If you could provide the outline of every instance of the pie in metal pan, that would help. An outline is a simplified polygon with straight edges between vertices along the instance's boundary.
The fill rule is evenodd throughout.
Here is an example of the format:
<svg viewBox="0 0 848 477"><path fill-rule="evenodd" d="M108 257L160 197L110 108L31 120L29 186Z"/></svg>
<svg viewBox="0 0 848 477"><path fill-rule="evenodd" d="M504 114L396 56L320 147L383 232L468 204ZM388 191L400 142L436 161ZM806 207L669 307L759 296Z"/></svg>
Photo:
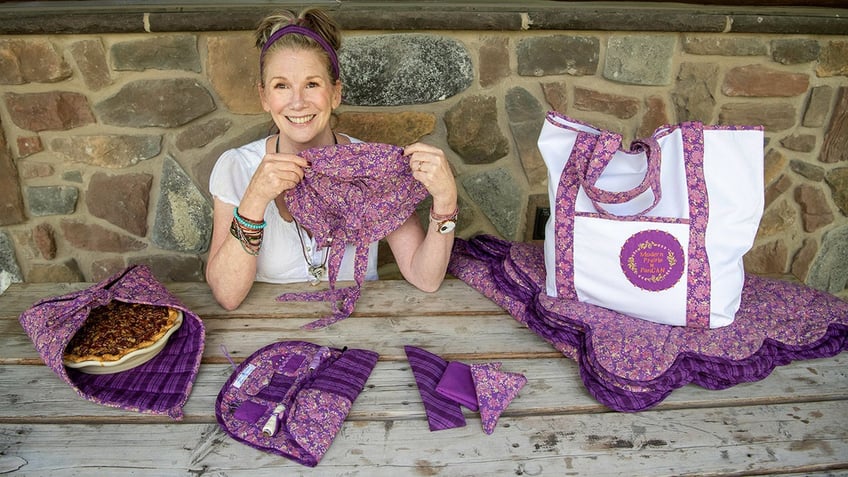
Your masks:
<svg viewBox="0 0 848 477"><path fill-rule="evenodd" d="M109 374L128 370L141 365L155 357L165 346L170 336L180 328L183 318L182 311L168 307L113 301L106 305L92 309L84 325L72 338L65 350L63 358L65 366L89 374Z"/></svg>

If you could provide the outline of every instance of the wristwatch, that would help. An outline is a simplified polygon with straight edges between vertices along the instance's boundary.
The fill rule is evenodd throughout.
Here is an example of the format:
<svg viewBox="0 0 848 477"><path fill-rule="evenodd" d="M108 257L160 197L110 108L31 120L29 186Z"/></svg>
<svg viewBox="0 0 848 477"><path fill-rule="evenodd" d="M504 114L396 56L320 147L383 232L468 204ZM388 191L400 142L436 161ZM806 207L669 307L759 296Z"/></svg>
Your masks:
<svg viewBox="0 0 848 477"><path fill-rule="evenodd" d="M455 230L458 213L458 207L450 214L443 215L434 213L432 206L430 207L430 220L436 222L437 222L437 229L440 234L447 234Z"/></svg>

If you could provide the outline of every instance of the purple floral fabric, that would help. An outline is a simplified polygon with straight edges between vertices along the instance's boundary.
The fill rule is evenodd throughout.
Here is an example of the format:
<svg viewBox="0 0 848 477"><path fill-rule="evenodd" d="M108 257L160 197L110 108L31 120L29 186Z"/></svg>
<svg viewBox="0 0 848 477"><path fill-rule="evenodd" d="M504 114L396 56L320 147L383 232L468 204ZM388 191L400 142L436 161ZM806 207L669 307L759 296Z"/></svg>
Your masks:
<svg viewBox="0 0 848 477"><path fill-rule="evenodd" d="M324 327L350 316L359 297L367 266L367 250L370 243L383 238L397 228L413 214L417 206L428 194L423 185L413 178L408 162L403 156L403 149L397 146L375 143L354 143L310 149L300 154L311 163L299 185L287 193L285 198L288 209L299 223L313 234L319 247L331 246L328 264L330 290L318 292L286 293L277 298L281 301L331 301L334 307L333 314L304 326L309 330ZM334 289L344 250L343 244L356 244L357 250L354 266L355 286L342 289Z"/></svg>
<svg viewBox="0 0 848 477"><path fill-rule="evenodd" d="M165 414L175 419L183 418L182 408L187 400L199 368L205 337L205 329L199 317L186 307L161 284L146 266L135 265L87 289L61 296L43 299L21 314L19 321L33 342L44 363L75 390L82 398L107 406L153 414ZM65 367L63 363L64 350L75 333L82 327L92 308L104 305L113 300L163 306L179 309L183 314L183 324L169 339L164 348L151 360L137 367L114 374L92 375Z"/></svg>
<svg viewBox="0 0 848 477"><path fill-rule="evenodd" d="M361 392L377 361L377 353L362 349L341 350L301 341L271 343L256 351L238 366L222 388L216 400L216 418L225 432L238 441L260 450L283 456L310 467L316 466L325 454L340 430L354 401ZM268 420L276 422L276 431L270 436L262 432Z"/></svg>
<svg viewBox="0 0 848 477"><path fill-rule="evenodd" d="M496 363L471 364L471 373L474 383L483 427L485 434L492 434L502 413L516 397L527 381L526 377L519 373L500 371L501 363Z"/></svg>
<svg viewBox="0 0 848 477"><path fill-rule="evenodd" d="M544 253L542 247L529 243L511 242L489 236L480 236L468 241L456 239L449 271L500 305L516 319L578 364L581 378L588 391L600 402L614 410L629 412L651 408L666 398L673 390L692 382L708 389L723 389L740 383L762 380L776 367L797 360L835 356L848 347L848 303L832 295L798 284L748 275L742 292L742 302L733 324L721 328L707 329L663 325L635 318L576 300L548 297L545 292Z"/></svg>

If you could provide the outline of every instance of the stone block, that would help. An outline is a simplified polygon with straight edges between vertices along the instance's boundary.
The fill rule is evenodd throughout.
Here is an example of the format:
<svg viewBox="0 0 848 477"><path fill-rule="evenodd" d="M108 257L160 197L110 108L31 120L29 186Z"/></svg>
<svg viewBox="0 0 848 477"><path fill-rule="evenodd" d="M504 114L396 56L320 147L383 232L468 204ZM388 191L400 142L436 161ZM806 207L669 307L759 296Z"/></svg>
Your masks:
<svg viewBox="0 0 848 477"><path fill-rule="evenodd" d="M90 214L103 219L137 236L144 237L147 232L147 221L150 190L153 182L153 176L149 174L128 174L113 176L98 172L91 177L86 194L86 205Z"/></svg>
<svg viewBox="0 0 848 477"><path fill-rule="evenodd" d="M827 117L830 112L830 108L833 92L833 87L825 85L815 87L810 91L809 98L804 114L802 125L806 127L810 127L814 128L823 126Z"/></svg>
<svg viewBox="0 0 848 477"><path fill-rule="evenodd" d="M825 180L831 190L831 196L838 209L839 209L844 216L848 216L848 167L840 167L829 170L825 176Z"/></svg>
<svg viewBox="0 0 848 477"><path fill-rule="evenodd" d="M27 282L36 283L54 283L77 282L86 281L75 259L70 258L57 263L34 263L27 274Z"/></svg>
<svg viewBox="0 0 848 477"><path fill-rule="evenodd" d="M788 163L788 158L778 150L774 149L770 149L765 155L764 160L764 184L768 185L774 182L779 177L783 175L784 170Z"/></svg>
<svg viewBox="0 0 848 477"><path fill-rule="evenodd" d="M148 69L167 70L182 70L200 73L201 67L200 56L197 47L197 38L193 35L183 34L163 35L138 40L122 41L111 46L110 52L113 68L119 71L143 71Z"/></svg>
<svg viewBox="0 0 848 477"><path fill-rule="evenodd" d="M131 237L120 234L96 224L90 224L75 220L66 219L61 221L60 225L64 239L73 247L82 250L95 252L120 253L142 250L146 248L146 244Z"/></svg>
<svg viewBox="0 0 848 477"><path fill-rule="evenodd" d="M216 106L208 90L196 80L188 78L175 78L171 79L147 80L132 81L121 88L119 92L96 105L95 110L102 121L107 124L126 127L160 127L171 128L183 125L215 110Z"/></svg>
<svg viewBox="0 0 848 477"><path fill-rule="evenodd" d="M802 152L810 152L816 147L816 136L811 134L793 134L780 140L780 144L785 148L793 151Z"/></svg>
<svg viewBox="0 0 848 477"><path fill-rule="evenodd" d="M814 185L802 184L795 189L794 193L795 201L800 205L803 227L806 232L813 232L834 222L834 215L830 208L823 191Z"/></svg>
<svg viewBox="0 0 848 477"><path fill-rule="evenodd" d="M468 51L460 42L443 36L415 34L396 34L355 37L346 40L339 54L340 67L344 73L345 89L343 100L345 104L363 106L387 106L425 104L444 100L466 90L474 79L474 69Z"/></svg>
<svg viewBox="0 0 848 477"><path fill-rule="evenodd" d="M423 112L401 112L397 113L383 112L345 112L337 115L334 129L339 132L347 134L352 137L371 142L381 142L403 146L417 142L426 136L434 132L436 123L435 115Z"/></svg>
<svg viewBox="0 0 848 477"><path fill-rule="evenodd" d="M540 102L526 89L517 86L508 91L505 99L507 115L511 132L517 148L520 161L530 186L546 185L547 170L537 144L538 138L545 120L545 111Z"/></svg>
<svg viewBox="0 0 848 477"><path fill-rule="evenodd" d="M95 119L85 95L73 92L51 91L53 92L20 94L14 93L6 93L5 98L7 108L12 122L22 129L37 132L51 130L67 130L94 123Z"/></svg>
<svg viewBox="0 0 848 477"><path fill-rule="evenodd" d="M822 237L820 250L811 267L805 283L814 288L832 293L839 293L845 290L848 285L848 224L828 231Z"/></svg>
<svg viewBox="0 0 848 477"><path fill-rule="evenodd" d="M799 160L791 160L789 164L791 170L805 178L815 182L819 182L823 180L825 175L825 171L822 167Z"/></svg>
<svg viewBox="0 0 848 477"><path fill-rule="evenodd" d="M479 81L481 86L486 88L494 85L510 75L510 57L508 47L508 39L505 37L488 37L482 39L482 44L479 48Z"/></svg>
<svg viewBox="0 0 848 477"><path fill-rule="evenodd" d="M208 144L217 138L222 136L229 130L232 125L232 120L224 118L218 118L200 123L193 123L187 126L177 137L175 143L176 147L182 151L193 149L200 148Z"/></svg>
<svg viewBox="0 0 848 477"><path fill-rule="evenodd" d="M487 217L501 236L508 240L518 240L518 228L520 219L524 211L523 203L524 195L510 172L502 168L498 168L480 173L463 177L461 181L466 193Z"/></svg>
<svg viewBox="0 0 848 477"><path fill-rule="evenodd" d="M735 56L765 56L768 52L768 45L760 38L741 37L741 36L730 37L711 35L707 36L697 35L685 35L683 42L683 48L686 53L698 55Z"/></svg>
<svg viewBox="0 0 848 477"><path fill-rule="evenodd" d="M568 94L567 84L564 82L554 82L552 83L541 83L543 94L551 109L564 114L567 114Z"/></svg>
<svg viewBox="0 0 848 477"><path fill-rule="evenodd" d="M785 173L772 183L765 186L764 201L764 206L767 210L774 201L778 198L785 192L790 189L792 185L792 181ZM760 226L762 229L762 220Z"/></svg>
<svg viewBox="0 0 848 477"><path fill-rule="evenodd" d="M533 37L524 39L519 42L516 49L518 74L522 76L539 76L567 74L573 76L581 76L594 75L598 69L600 50L600 43L598 38L594 37L555 35L543 37Z"/></svg>
<svg viewBox="0 0 848 477"><path fill-rule="evenodd" d="M787 200L783 200L769 207L765 210L761 219L757 234L757 240L773 237L781 234L793 228L797 219L797 213Z"/></svg>
<svg viewBox="0 0 848 477"><path fill-rule="evenodd" d="M106 53L101 40L99 39L86 39L78 41L71 45L70 51L76 62L87 88L93 91L99 91L112 83L111 73L106 58Z"/></svg>
<svg viewBox="0 0 848 477"><path fill-rule="evenodd" d="M837 95L837 100L832 112L830 124L825 134L820 152L819 161L826 163L832 163L848 161L848 87L839 87Z"/></svg>
<svg viewBox="0 0 848 477"><path fill-rule="evenodd" d="M748 103L731 103L723 105L719 114L719 124L732 125L762 125L767 132L778 132L791 128L795 125L796 111L793 105L788 103L778 103L766 104L754 102Z"/></svg>
<svg viewBox="0 0 848 477"><path fill-rule="evenodd" d="M446 112L444 118L447 131L447 140L452 150L458 154L466 164L489 164L507 155L509 151L509 143L507 138L502 132L498 124L498 113L495 97L478 95L464 98Z"/></svg>
<svg viewBox="0 0 848 477"><path fill-rule="evenodd" d="M818 41L809 39L780 39L771 41L771 50L772 58L775 62L786 65L807 63L814 61L818 58L820 50L821 49Z"/></svg>
<svg viewBox="0 0 848 477"><path fill-rule="evenodd" d="M5 135L0 128L0 226L7 225L12 225L24 222L26 220L23 201L17 168L8 150L5 140Z"/></svg>
<svg viewBox="0 0 848 477"><path fill-rule="evenodd" d="M0 84L11 85L31 83L55 83L66 79L72 76L72 71L69 65L64 61L61 52L57 51L50 41L44 38L36 38L18 39L12 38L10 39L0 39Z"/></svg>
<svg viewBox="0 0 848 477"><path fill-rule="evenodd" d="M635 116L639 109L639 99L627 96L612 94L581 87L575 87L574 92L574 107L581 110L588 111L593 111L611 115L621 119L627 119Z"/></svg>
<svg viewBox="0 0 848 477"><path fill-rule="evenodd" d="M822 48L818 59L819 63L815 71L819 77L844 76L848 76L848 40L834 40L829 42Z"/></svg>
<svg viewBox="0 0 848 477"><path fill-rule="evenodd" d="M651 96L644 101L648 111L643 115L636 133L637 137L641 138L650 136L658 128L664 125L670 124L671 120L667 112L667 108L664 98L657 96Z"/></svg>
<svg viewBox="0 0 848 477"><path fill-rule="evenodd" d="M160 153L162 140L161 136L152 135L142 136L125 136L98 135L94 136L84 136L58 137L53 139L50 146L53 151L69 161L107 168L125 168L156 156Z"/></svg>
<svg viewBox="0 0 848 477"><path fill-rule="evenodd" d="M688 121L695 120L707 123L712 123L716 102L715 98L718 81L719 66L713 63L682 63L677 79L671 94L678 121Z"/></svg>
<svg viewBox="0 0 848 477"><path fill-rule="evenodd" d="M259 97L257 88L260 82L259 73L259 54L249 33L242 33L235 35L210 36L207 40L207 74L214 89L221 101L228 110L237 114L259 114L263 112Z"/></svg>
<svg viewBox="0 0 848 477"><path fill-rule="evenodd" d="M65 215L72 214L75 210L79 194L79 190L75 187L69 186L38 186L34 187L26 187L25 192L30 214L34 216Z"/></svg>
<svg viewBox="0 0 848 477"><path fill-rule="evenodd" d="M805 282L809 272L812 263L818 251L818 244L816 240L812 239L805 239L801 247L793 258L790 270L793 276L794 276L802 282Z"/></svg>
<svg viewBox="0 0 848 477"><path fill-rule="evenodd" d="M806 93L809 86L809 76L801 73L789 73L776 70L760 65L748 65L731 69L726 75L722 87L722 91L725 95L735 97L792 97Z"/></svg>
<svg viewBox="0 0 848 477"><path fill-rule="evenodd" d="M669 36L635 35L612 35L608 41L603 77L609 80L626 84L658 86L670 84L672 79L672 71L676 42L675 37Z"/></svg>
<svg viewBox="0 0 848 477"><path fill-rule="evenodd" d="M18 152L20 159L42 151L43 149L43 145L40 136L30 136L28 137L18 137L17 140Z"/></svg>
<svg viewBox="0 0 848 477"><path fill-rule="evenodd" d="M12 283L19 283L23 282L23 276L17 260L14 247L13 242L7 233L3 231L0 231L0 273L5 273L8 280Z"/></svg>
<svg viewBox="0 0 848 477"><path fill-rule="evenodd" d="M766 244L756 246L743 257L744 267L747 273L769 275L778 274L782 274L786 272L788 257L788 248L783 240L776 240Z"/></svg>
<svg viewBox="0 0 848 477"><path fill-rule="evenodd" d="M191 179L173 158L167 157L163 163L159 186L160 194L156 209L156 215L151 237L152 241L162 249L191 253L202 253L207 250L211 236L212 224L212 210L202 193L197 189Z"/></svg>
<svg viewBox="0 0 848 477"><path fill-rule="evenodd" d="M50 177L55 173L55 169L51 164L32 161L18 161L18 168L21 178L25 180L29 179L45 177Z"/></svg>
<svg viewBox="0 0 848 477"><path fill-rule="evenodd" d="M200 256L196 255L185 256L181 255L153 255L132 259L132 264L142 264L148 266L153 274L159 281L168 282L199 282L204 281L203 266L203 262Z"/></svg>

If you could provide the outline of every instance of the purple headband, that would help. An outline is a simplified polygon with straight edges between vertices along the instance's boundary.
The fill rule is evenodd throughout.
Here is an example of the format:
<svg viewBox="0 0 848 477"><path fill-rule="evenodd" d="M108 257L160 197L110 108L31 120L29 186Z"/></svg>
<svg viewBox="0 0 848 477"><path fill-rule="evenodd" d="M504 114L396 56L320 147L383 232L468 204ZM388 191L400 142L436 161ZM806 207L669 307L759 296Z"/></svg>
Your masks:
<svg viewBox="0 0 848 477"><path fill-rule="evenodd" d="M326 40L317 33L311 29L294 24L291 24L279 29L272 34L261 48L260 57L260 61L263 61L265 53L273 43L283 36L289 34L301 34L309 37L316 41L326 52L330 58L334 79L339 79L339 67L338 58L336 52Z"/></svg>

